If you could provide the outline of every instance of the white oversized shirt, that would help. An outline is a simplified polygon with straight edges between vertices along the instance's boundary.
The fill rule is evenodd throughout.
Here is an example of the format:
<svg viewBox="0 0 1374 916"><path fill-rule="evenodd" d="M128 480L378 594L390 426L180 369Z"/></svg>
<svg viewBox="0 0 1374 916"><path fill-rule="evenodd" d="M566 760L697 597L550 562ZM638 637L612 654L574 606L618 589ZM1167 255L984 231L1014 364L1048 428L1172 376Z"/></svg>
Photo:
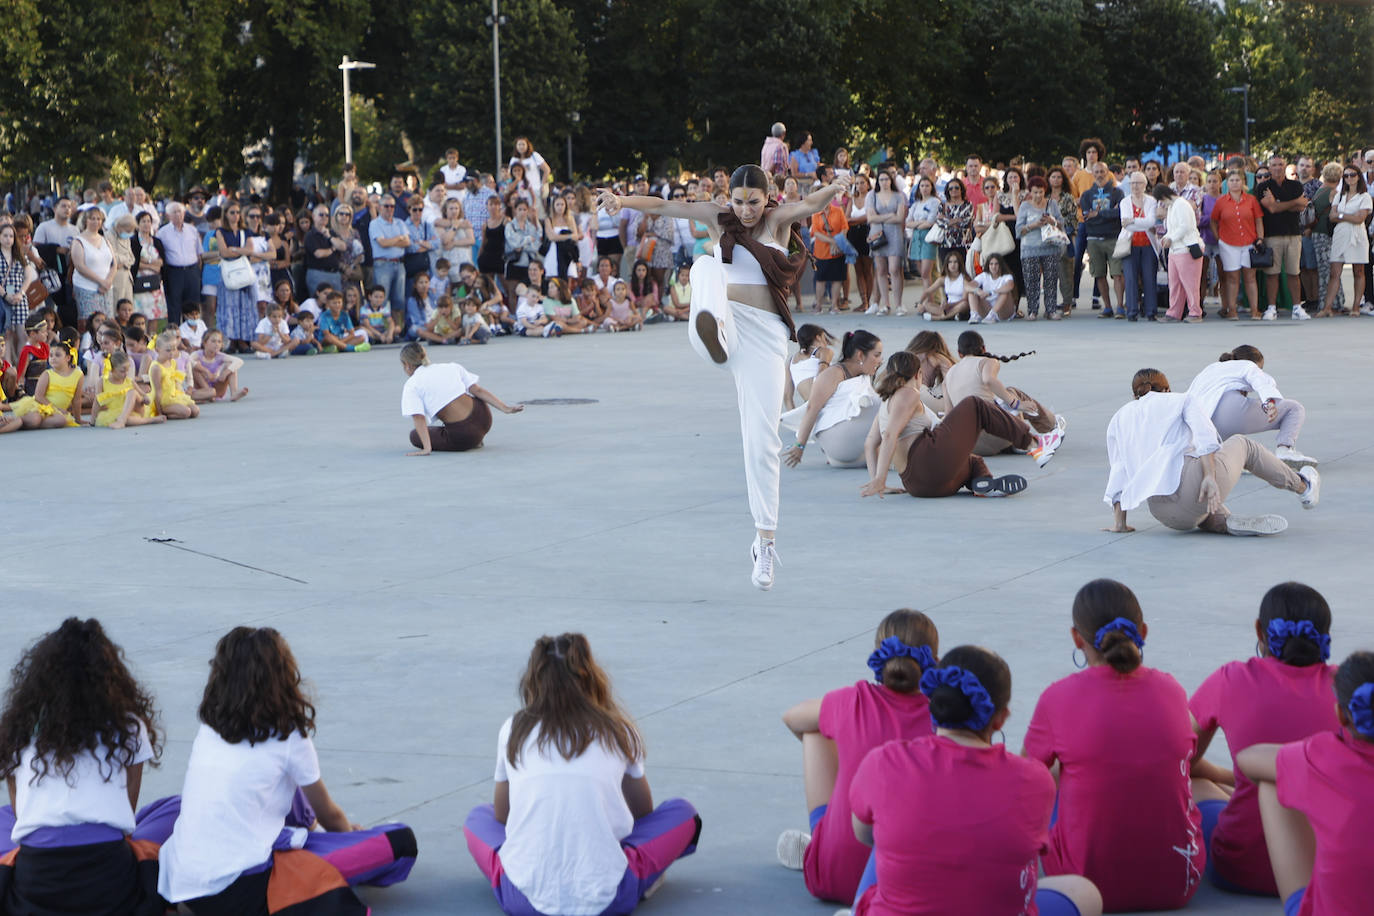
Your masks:
<svg viewBox="0 0 1374 916"><path fill-rule="evenodd" d="M1166 392L1151 392L1119 409L1108 425L1106 440L1110 471L1103 502L1118 503L1124 511L1134 509L1151 496L1172 494L1178 489L1185 457L1198 457L1218 450L1220 443L1209 412L1201 412L1199 402L1185 394Z"/></svg>
<svg viewBox="0 0 1374 916"><path fill-rule="evenodd" d="M1261 401L1271 399L1277 401L1283 399L1274 379L1251 361L1238 359L1212 363L1199 372L1187 389L1187 396L1199 402L1201 411L1209 418L1213 415L1222 397L1226 392L1235 390L1255 392Z"/></svg>
<svg viewBox="0 0 1374 916"><path fill-rule="evenodd" d="M452 401L468 392L470 388L478 382L478 376L456 363L441 363L417 367L404 386L401 399L401 411L404 416L424 415L428 423L433 423L437 414Z"/></svg>

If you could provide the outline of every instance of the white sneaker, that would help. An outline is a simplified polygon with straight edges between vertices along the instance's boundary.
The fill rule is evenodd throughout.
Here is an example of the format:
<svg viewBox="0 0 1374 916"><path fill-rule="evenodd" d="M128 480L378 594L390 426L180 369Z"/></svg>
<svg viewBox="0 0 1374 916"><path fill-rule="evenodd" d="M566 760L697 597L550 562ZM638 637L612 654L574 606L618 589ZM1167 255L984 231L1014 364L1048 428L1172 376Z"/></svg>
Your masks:
<svg viewBox="0 0 1374 916"><path fill-rule="evenodd" d="M1368 317L1374 317L1374 304L1366 303L1360 307L1360 315Z"/></svg>
<svg viewBox="0 0 1374 916"><path fill-rule="evenodd" d="M1277 318L1277 310L1275 305L1269 305L1263 314L1261 320L1266 321L1275 321Z"/></svg>
<svg viewBox="0 0 1374 916"><path fill-rule="evenodd" d="M879 314L880 309L879 305L875 303L868 308L864 313L866 315L875 315Z"/></svg>
<svg viewBox="0 0 1374 916"><path fill-rule="evenodd" d="M976 314L972 314L967 323L970 325L975 325L981 323L983 319L975 313Z"/></svg>
<svg viewBox="0 0 1374 916"><path fill-rule="evenodd" d="M1286 464L1297 469L1307 465L1315 466L1319 464L1318 460L1302 453L1291 446L1278 446L1275 451L1276 456Z"/></svg>
<svg viewBox="0 0 1374 916"><path fill-rule="evenodd" d="M922 319L926 321L933 321L932 313L928 312L922 312Z"/></svg>
<svg viewBox="0 0 1374 916"><path fill-rule="evenodd" d="M1307 488L1299 497L1304 509L1312 509L1318 504L1320 496L1320 475L1315 467L1308 465L1300 469L1299 474L1307 483Z"/></svg>
<svg viewBox="0 0 1374 916"><path fill-rule="evenodd" d="M1051 459L1064 440L1064 434L1057 428L1037 437L1037 444L1027 452L1036 462L1038 467L1043 468Z"/></svg>
<svg viewBox="0 0 1374 916"><path fill-rule="evenodd" d="M998 316L996 311L992 309L983 319L983 323L988 324L1001 322L1001 320Z"/></svg>
<svg viewBox="0 0 1374 916"><path fill-rule="evenodd" d="M903 306L898 308L895 312L895 316L903 317L907 315L908 311L905 306Z"/></svg>
<svg viewBox="0 0 1374 916"><path fill-rule="evenodd" d="M1236 536L1267 536L1279 534L1289 526L1284 517L1277 515L1265 515L1249 517L1232 515L1227 517L1226 521L1227 533Z"/></svg>
<svg viewBox="0 0 1374 916"><path fill-rule="evenodd" d="M1310 320L1311 316L1307 313L1301 304L1294 304L1292 310L1291 319L1295 321L1303 321Z"/></svg>
<svg viewBox="0 0 1374 916"><path fill-rule="evenodd" d="M1067 427L1067 420L1065 416L1060 414L1056 416L1056 427L1062 435L1066 433Z"/></svg>
<svg viewBox="0 0 1374 916"><path fill-rule="evenodd" d="M758 588L765 591L771 589L775 580L775 565L780 562L773 542L762 543L761 539L757 537L751 546L751 556L753 563L753 570L751 576L752 583Z"/></svg>
<svg viewBox="0 0 1374 916"><path fill-rule="evenodd" d="M270 359L271 355L264 351L255 351L255 357L259 359Z"/></svg>
<svg viewBox="0 0 1374 916"><path fill-rule="evenodd" d="M791 870L802 870L805 852L812 838L810 833L797 829L788 829L781 833L777 842L777 857L780 864Z"/></svg>

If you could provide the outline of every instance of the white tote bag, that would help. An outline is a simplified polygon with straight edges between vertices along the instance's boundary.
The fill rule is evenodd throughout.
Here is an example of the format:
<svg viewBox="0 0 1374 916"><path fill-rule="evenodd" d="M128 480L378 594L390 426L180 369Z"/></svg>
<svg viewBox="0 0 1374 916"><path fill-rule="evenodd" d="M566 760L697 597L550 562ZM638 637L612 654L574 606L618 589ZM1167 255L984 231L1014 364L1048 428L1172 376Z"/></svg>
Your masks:
<svg viewBox="0 0 1374 916"><path fill-rule="evenodd" d="M247 288L255 283L256 277L248 257L243 256L222 262L221 269L221 280L226 289L237 290Z"/></svg>

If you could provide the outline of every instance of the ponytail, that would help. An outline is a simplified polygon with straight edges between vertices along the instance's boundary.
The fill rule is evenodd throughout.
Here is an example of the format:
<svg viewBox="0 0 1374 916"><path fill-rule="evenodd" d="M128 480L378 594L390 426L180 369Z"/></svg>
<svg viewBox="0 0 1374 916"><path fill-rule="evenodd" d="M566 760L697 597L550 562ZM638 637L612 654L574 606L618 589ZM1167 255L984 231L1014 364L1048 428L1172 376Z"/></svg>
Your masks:
<svg viewBox="0 0 1374 916"><path fill-rule="evenodd" d="M1134 398L1138 399L1151 392L1168 392L1170 389L1167 377L1159 370L1151 368L1144 368L1137 371L1132 379L1131 390Z"/></svg>
<svg viewBox="0 0 1374 916"><path fill-rule="evenodd" d="M882 400L889 400L895 393L915 376L919 367L918 359L906 350L899 350L891 355L884 372L874 388Z"/></svg>
<svg viewBox="0 0 1374 916"><path fill-rule="evenodd" d="M1262 597L1258 620L1262 636L1272 656L1287 665L1298 667L1312 666L1326 661L1330 656L1330 631L1332 616L1328 603L1318 591L1304 584L1290 581L1275 585Z"/></svg>
<svg viewBox="0 0 1374 916"><path fill-rule="evenodd" d="M1072 616L1074 628L1103 658L1106 663L1120 674L1130 674L1143 663L1143 614L1136 597L1126 585L1114 580L1102 578L1088 582L1080 589L1074 598Z"/></svg>
<svg viewBox="0 0 1374 916"><path fill-rule="evenodd" d="M1250 361L1258 365L1263 362L1263 355L1256 347L1249 345L1241 345L1230 351L1222 353L1218 358L1218 362L1223 362L1237 360L1243 360Z"/></svg>
<svg viewBox="0 0 1374 916"><path fill-rule="evenodd" d="M860 351L868 353L881 343L880 338L868 331L860 329L848 332L844 335L841 350L841 359L848 359Z"/></svg>
<svg viewBox="0 0 1374 916"><path fill-rule="evenodd" d="M1004 356L988 353L981 335L974 331L964 331L957 340L957 349L960 357L970 355L990 358L999 360L1005 363L1035 354L1035 350L1021 352L1013 356Z"/></svg>

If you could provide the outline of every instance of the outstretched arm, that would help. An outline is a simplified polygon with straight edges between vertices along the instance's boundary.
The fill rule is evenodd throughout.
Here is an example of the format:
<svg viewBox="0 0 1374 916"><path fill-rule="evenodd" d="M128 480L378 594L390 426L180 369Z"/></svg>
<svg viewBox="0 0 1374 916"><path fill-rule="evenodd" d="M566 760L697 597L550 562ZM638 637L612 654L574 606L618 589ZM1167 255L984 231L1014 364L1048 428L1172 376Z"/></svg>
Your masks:
<svg viewBox="0 0 1374 916"><path fill-rule="evenodd" d="M693 202L666 200L658 197L633 195L618 196L608 189L599 189L596 199L596 207L614 216L623 207L643 213L696 220L710 226L715 224L715 217L723 210L712 202Z"/></svg>
<svg viewBox="0 0 1374 916"><path fill-rule="evenodd" d="M848 192L852 181L848 176L835 179L832 183L814 191L802 200L781 205L771 213L771 219L776 223L784 226L808 218L813 214L820 212L828 206L834 198Z"/></svg>
<svg viewBox="0 0 1374 916"><path fill-rule="evenodd" d="M519 404L513 406L509 405L487 390L479 385L474 384L469 389L468 394L507 414L519 413L523 411L525 405Z"/></svg>

